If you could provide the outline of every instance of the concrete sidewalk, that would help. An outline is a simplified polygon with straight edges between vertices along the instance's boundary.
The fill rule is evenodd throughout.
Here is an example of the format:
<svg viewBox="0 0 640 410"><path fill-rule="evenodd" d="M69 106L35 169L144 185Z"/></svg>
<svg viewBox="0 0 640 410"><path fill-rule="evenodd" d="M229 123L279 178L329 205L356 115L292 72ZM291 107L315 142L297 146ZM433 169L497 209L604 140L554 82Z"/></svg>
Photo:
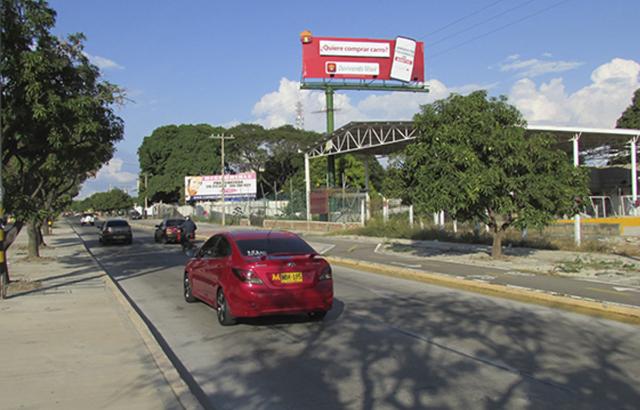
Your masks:
<svg viewBox="0 0 640 410"><path fill-rule="evenodd" d="M54 228L54 235L44 237L49 246L42 248L42 259L35 261L26 260L27 235L25 229L20 233L7 253L12 282L8 299L0 302L0 364L0 409L169 409L200 408L197 400L193 397L150 335L147 328L119 292L111 280L88 253L81 240L67 224L60 222Z"/></svg>

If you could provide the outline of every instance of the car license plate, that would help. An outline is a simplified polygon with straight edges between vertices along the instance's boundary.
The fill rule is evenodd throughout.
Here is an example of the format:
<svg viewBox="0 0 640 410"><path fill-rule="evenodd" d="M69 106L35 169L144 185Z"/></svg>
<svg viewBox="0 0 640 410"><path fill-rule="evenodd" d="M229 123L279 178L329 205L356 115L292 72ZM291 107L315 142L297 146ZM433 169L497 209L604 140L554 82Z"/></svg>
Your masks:
<svg viewBox="0 0 640 410"><path fill-rule="evenodd" d="M282 284L299 283L303 282L303 277L302 272L284 272L286 273L277 274L273 275L272 279L277 279L278 275Z"/></svg>
<svg viewBox="0 0 640 410"><path fill-rule="evenodd" d="M116 235L112 238L117 239L123 239L126 237L122 235Z"/></svg>

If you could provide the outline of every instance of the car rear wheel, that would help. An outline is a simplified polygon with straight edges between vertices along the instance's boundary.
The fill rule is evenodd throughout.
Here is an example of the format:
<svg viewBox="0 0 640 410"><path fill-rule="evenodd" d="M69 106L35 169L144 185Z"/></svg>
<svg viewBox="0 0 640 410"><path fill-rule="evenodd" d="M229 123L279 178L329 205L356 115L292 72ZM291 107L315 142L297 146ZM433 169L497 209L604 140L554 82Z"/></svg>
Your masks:
<svg viewBox="0 0 640 410"><path fill-rule="evenodd" d="M193 296L192 291L191 283L188 275L186 271L184 274L183 284L184 290L184 298L187 303L192 303L196 302L196 298Z"/></svg>
<svg viewBox="0 0 640 410"><path fill-rule="evenodd" d="M219 323L223 326L228 326L236 324L236 320L231 314L229 310L228 304L223 291L221 287L217 294L217 315Z"/></svg>
<svg viewBox="0 0 640 410"><path fill-rule="evenodd" d="M322 321L325 317L327 313L326 311L317 311L315 312L310 312L308 315L311 320L316 321Z"/></svg>

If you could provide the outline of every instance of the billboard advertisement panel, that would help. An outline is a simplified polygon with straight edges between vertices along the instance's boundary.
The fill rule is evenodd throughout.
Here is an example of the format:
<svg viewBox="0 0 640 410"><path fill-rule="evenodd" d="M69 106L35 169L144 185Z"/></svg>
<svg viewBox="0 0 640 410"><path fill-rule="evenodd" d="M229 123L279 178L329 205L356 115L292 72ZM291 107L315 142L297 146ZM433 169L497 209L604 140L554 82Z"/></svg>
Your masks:
<svg viewBox="0 0 640 410"><path fill-rule="evenodd" d="M222 175L211 175L207 176L185 176L185 197L186 201L199 200L218 200L222 198ZM256 198L257 190L256 172L248 172L237 174L225 174L225 200L252 200Z"/></svg>
<svg viewBox="0 0 640 410"><path fill-rule="evenodd" d="M394 40L338 38L326 37L313 37L309 35L302 40L303 71L302 75L303 79L327 79L332 78L378 80L396 80L406 82L424 82L424 43L401 37Z"/></svg>

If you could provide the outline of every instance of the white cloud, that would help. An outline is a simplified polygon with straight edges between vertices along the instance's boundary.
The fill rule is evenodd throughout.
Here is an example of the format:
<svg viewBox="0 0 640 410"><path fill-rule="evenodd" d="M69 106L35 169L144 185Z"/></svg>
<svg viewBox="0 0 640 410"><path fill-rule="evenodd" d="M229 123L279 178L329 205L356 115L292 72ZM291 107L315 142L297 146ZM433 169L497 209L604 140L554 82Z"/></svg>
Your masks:
<svg viewBox="0 0 640 410"><path fill-rule="evenodd" d="M295 124L296 114L296 106L299 100L304 108L304 118L305 128L319 131L326 130L325 108L325 94L319 91L299 90L299 82L282 78L278 90L263 96L255 105L252 112L257 122L268 128L277 127L286 124ZM336 123L336 128L342 125L347 121L352 121L366 118L351 103L350 99L346 94L334 93L334 104Z"/></svg>
<svg viewBox="0 0 640 410"><path fill-rule="evenodd" d="M128 191L131 194L135 195L135 191L137 183L138 175L134 173L123 170L125 163L122 159L116 157L106 164L97 172L96 176L86 181L83 185L79 198L87 197L96 192L102 192L106 191L110 188L117 188Z"/></svg>
<svg viewBox="0 0 640 410"><path fill-rule="evenodd" d="M564 125L588 126L609 128L614 126L617 119L624 110L630 103L634 91L640 87L640 64L635 61L616 58L611 61L596 68L591 75L591 83L573 93L567 93L562 78L556 78L538 86L530 79L522 79L516 82L510 92L510 101L520 109L530 123Z"/></svg>
<svg viewBox="0 0 640 410"><path fill-rule="evenodd" d="M334 95L335 119L337 128L351 121L378 120L409 120L420 110L420 106L446 97L452 92L466 94L477 89L490 89L497 84L471 84L449 88L436 79L426 82L430 89L429 93L392 92L390 93L370 94L358 103L352 102L349 96L338 92ZM253 113L257 122L268 128L276 127L285 124L295 124L297 102L301 101L304 108L304 116L305 128L323 132L326 128L325 97L323 92L317 91L299 90L299 82L283 78L280 82L278 90L263 96L254 106Z"/></svg>
<svg viewBox="0 0 640 410"><path fill-rule="evenodd" d="M90 62L102 70L118 69L119 70L125 68L119 64L114 61L104 57L99 56L95 56L88 53L84 54L89 58Z"/></svg>
<svg viewBox="0 0 640 410"><path fill-rule="evenodd" d="M563 72L575 69L582 65L582 62L557 60L557 61L534 59L523 60L519 55L515 54L510 56L503 62L498 65L501 72L513 72L522 77L529 77L531 78L550 73L556 73ZM551 56L551 55L545 52L544 57Z"/></svg>
<svg viewBox="0 0 640 410"><path fill-rule="evenodd" d="M510 102L518 107L529 123L602 127L613 127L617 118L630 103L634 90L640 87L640 64L636 61L617 58L595 69L591 76L591 83L572 93L567 92L563 81L560 77L540 84L529 78L521 78L510 89ZM337 128L351 121L378 120L409 120L420 110L420 106L447 97L452 93L467 94L478 89L493 89L498 83L449 86L435 79L428 82L430 93L409 93L405 92L371 93L358 102L353 102L346 94L335 93L334 106L339 109L335 114ZM305 128L323 132L326 128L324 108L325 97L323 92L299 90L299 82L283 78L277 91L265 95L254 105L253 112L257 122L269 128L287 124L295 124L297 101L304 103ZM513 55L510 60L521 61L518 55Z"/></svg>

